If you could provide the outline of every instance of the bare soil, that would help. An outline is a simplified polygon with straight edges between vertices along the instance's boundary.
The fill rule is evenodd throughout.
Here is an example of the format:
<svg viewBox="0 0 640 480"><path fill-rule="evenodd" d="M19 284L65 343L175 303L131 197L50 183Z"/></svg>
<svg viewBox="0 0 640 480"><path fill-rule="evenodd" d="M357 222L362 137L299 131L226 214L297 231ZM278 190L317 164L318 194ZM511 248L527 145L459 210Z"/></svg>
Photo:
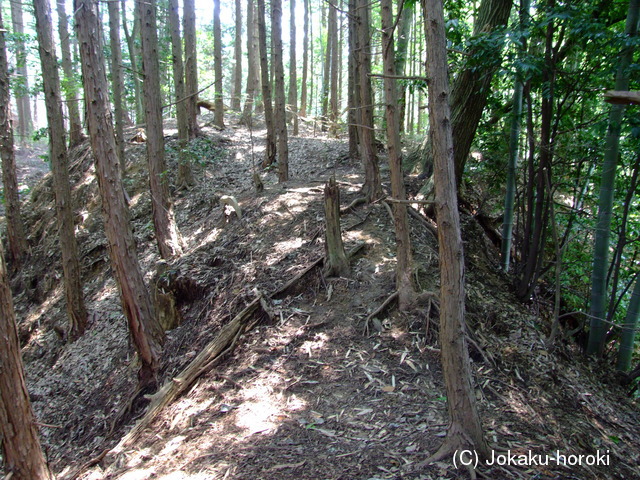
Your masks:
<svg viewBox="0 0 640 480"><path fill-rule="evenodd" d="M145 412L147 401L140 401L123 417L123 407L134 391L137 365L110 269L92 158L88 143L73 150L71 171L90 327L86 334L72 345L64 342L65 317L50 176L35 184L24 207L31 249L30 263L12 279L30 393L51 468L61 478L140 480L263 479L295 480L308 479L470 479L467 469L457 469L449 459L426 467L418 465L436 451L447 429L447 406L439 360L438 313L434 306L400 314L393 304L374 319L366 319L394 290L395 245L392 219L383 203L359 207L341 218L346 248L365 241L367 247L353 259L350 277L325 279L316 268L270 305L271 316L261 312L220 365L202 376L190 391L166 408L133 446L111 450ZM201 116L202 136L192 148L197 184L188 191L173 191L177 222L188 247L184 255L167 266L182 323L167 333L160 383L172 380L258 292L269 294L323 254L323 185L334 174L340 184L343 206L357 198L362 179L359 162L349 158L345 139L327 139L312 123L304 124L301 136L290 139L290 182L279 186L275 171L261 172L266 191L256 195L251 176L264 151L264 130L258 126L250 133L230 112L224 132L209 127L210 116ZM481 478L566 479L640 479L640 418L638 405L611 381L606 367L585 362L574 346L564 342L552 353L544 343L549 327L546 309L519 304L510 290L510 279L499 272L498 252L471 214L463 214L467 277L467 313L477 396L487 438L497 453L585 455L608 451L608 466L480 466L476 472ZM151 218L144 144L127 144L127 186L142 268L151 283L159 263ZM439 292L437 241L421 222L411 218L417 280L422 290ZM171 181L177 172L175 122L165 125ZM222 194L236 196L243 211L240 219L217 201Z"/></svg>

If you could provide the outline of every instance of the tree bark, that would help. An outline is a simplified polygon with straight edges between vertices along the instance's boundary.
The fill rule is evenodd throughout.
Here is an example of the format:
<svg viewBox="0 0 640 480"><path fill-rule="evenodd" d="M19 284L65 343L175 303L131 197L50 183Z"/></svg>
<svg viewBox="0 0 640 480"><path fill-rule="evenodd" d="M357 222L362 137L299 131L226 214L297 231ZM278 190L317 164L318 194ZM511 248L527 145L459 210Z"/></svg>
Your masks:
<svg viewBox="0 0 640 480"><path fill-rule="evenodd" d="M14 152L13 125L11 121L10 84L8 74L8 66L4 28L1 12L0 13L0 156L2 163L2 177L6 209L7 229L7 236L9 252L9 260L13 270L19 269L27 252L27 244L20 209L20 202Z"/></svg>
<svg viewBox="0 0 640 480"><path fill-rule="evenodd" d="M242 0L235 0L235 35L234 56L235 60L234 71L234 84L233 93L231 101L231 109L235 111L240 111L241 105L242 77L243 70L242 65Z"/></svg>
<svg viewBox="0 0 640 480"><path fill-rule="evenodd" d="M271 96L271 91L268 60L265 12L265 0L257 0L258 11L257 12L257 20L259 37L259 41L261 80L265 119L267 131L265 157L262 163L263 168L273 164L276 160L276 137L273 114L273 106Z"/></svg>
<svg viewBox="0 0 640 480"><path fill-rule="evenodd" d="M176 182L179 188L187 188L195 183L192 172L191 163L185 152L189 139L185 93L184 66L183 58L182 41L180 27L179 4L179 0L170 0L169 5L169 20L171 32L173 78L176 103L176 114L178 130L179 156L178 169L178 173Z"/></svg>
<svg viewBox="0 0 640 480"><path fill-rule="evenodd" d="M0 337L3 343L0 354L0 421L1 449L6 477L16 480L47 480L53 478L47 466L40 443L28 392L26 386L13 304L2 247L0 242Z"/></svg>
<svg viewBox="0 0 640 480"><path fill-rule="evenodd" d="M155 316L152 305L137 258L136 247L119 171L111 115L108 100L108 90L102 50L98 48L100 31L97 0L74 0L77 35L79 44L88 117L88 125L101 198L112 269L118 286L123 308L141 365L138 375L141 385L154 384L158 367L164 334Z"/></svg>
<svg viewBox="0 0 640 480"><path fill-rule="evenodd" d="M465 296L464 259L458 212L449 98L445 31L442 0L424 0L426 38L429 51L427 58L427 68L429 79L429 119L434 158L434 171L438 233L441 289L440 294L440 340L443 372L445 381L450 422L446 438L439 450L430 460L442 458L463 448L472 448L482 457L487 455L488 451L477 410L465 330Z"/></svg>
<svg viewBox="0 0 640 480"><path fill-rule="evenodd" d="M16 75L20 82L15 94L18 116L18 123L17 134L21 144L25 144L30 141L33 130L33 125L29 94L29 87L27 65L27 52L24 40L24 24L23 19L22 4L17 1L10 1L13 32L16 36L15 54L16 62Z"/></svg>
<svg viewBox="0 0 640 480"><path fill-rule="evenodd" d="M56 58L50 7L47 0L34 0L35 15L47 115L49 136L49 153L53 178L60 247L61 251L66 307L69 320L69 340L74 341L84 333L87 322L87 311L84 303L80 264L73 215L67 150L63 117L61 106L60 81L58 74L58 64Z"/></svg>
<svg viewBox="0 0 640 480"><path fill-rule="evenodd" d="M122 57L120 35L120 24L119 5L115 0L108 3L111 61L111 73L115 123L115 132L117 151L120 167L121 174L124 179L126 175L125 143L124 136L124 116L123 99L124 85L122 69Z"/></svg>
<svg viewBox="0 0 640 480"><path fill-rule="evenodd" d="M79 106L80 102L78 95L79 86L75 80L72 61L69 37L68 20L66 12L64 0L56 0L58 19L58 29L60 40L61 57L64 76L64 80L62 85L64 90L69 118L69 148L72 148L80 144L85 138L83 132Z"/></svg>
<svg viewBox="0 0 640 480"><path fill-rule="evenodd" d="M215 79L214 83L215 99L214 125L220 129L224 129L224 109L222 81L222 42L220 16L220 0L214 0L214 14L213 19L214 41L214 69Z"/></svg>
<svg viewBox="0 0 640 480"><path fill-rule="evenodd" d="M175 222L170 196L164 145L160 84L159 74L157 30L155 4L149 3L144 0L137 0L137 6L141 20L144 81L143 82L147 140L146 144L152 207L155 234L160 254L163 259L169 259L182 254L182 241Z"/></svg>
<svg viewBox="0 0 640 480"><path fill-rule="evenodd" d="M283 49L282 40L282 5L281 0L271 0L272 14L273 57L275 80L275 128L277 135L278 171L278 178L280 183L287 181L289 177L288 166L288 134L286 122L286 104L284 83Z"/></svg>
<svg viewBox="0 0 640 480"><path fill-rule="evenodd" d="M184 0L183 9L183 30L185 45L185 93L187 98L186 102L188 127L190 140L195 138L198 134L197 113L197 96L198 88L197 65L196 32L195 5L193 0Z"/></svg>
<svg viewBox="0 0 640 480"><path fill-rule="evenodd" d="M402 168L401 147L399 131L398 104L398 98L396 80L393 29L394 25L392 8L393 4L392 0L381 0L382 40L382 50L385 76L384 81L384 87L385 93L388 153L390 169L392 197L402 202L393 202L392 206L397 247L396 286L398 293L398 304L400 310L407 310L413 303L417 294L413 281L413 265L407 209L406 203L402 203L406 198L404 179Z"/></svg>
<svg viewBox="0 0 640 480"><path fill-rule="evenodd" d="M297 104L297 73L296 50L296 16L295 14L296 4L295 0L290 0L290 43L289 66L289 83L288 102L291 113L291 117L293 125L292 135L297 136L299 132L299 126Z"/></svg>

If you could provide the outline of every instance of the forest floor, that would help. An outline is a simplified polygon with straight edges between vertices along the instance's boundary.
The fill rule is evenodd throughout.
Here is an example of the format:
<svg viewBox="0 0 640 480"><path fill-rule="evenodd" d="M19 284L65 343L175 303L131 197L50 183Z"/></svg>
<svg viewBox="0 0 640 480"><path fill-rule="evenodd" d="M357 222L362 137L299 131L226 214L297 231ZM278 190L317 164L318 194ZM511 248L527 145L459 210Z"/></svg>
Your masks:
<svg viewBox="0 0 640 480"><path fill-rule="evenodd" d="M283 294L269 300L269 314L260 309L221 364L201 376L193 387L166 408L133 444L115 447L144 413L147 402L137 402L128 415L122 416L123 407L135 389L137 364L111 273L91 152L87 142L72 151L71 173L90 326L85 335L73 344L64 343L65 316L50 174L33 186L23 211L29 228L30 261L12 280L29 389L50 466L59 478L140 480L263 479L409 479L413 480L470 478L470 473L447 459L429 466L419 465L439 447L447 428L446 400L439 358L437 306L401 313L392 304L371 320L370 316L394 290L395 242L392 219L383 202L358 207L342 217L343 234L347 249L363 241L366 246L352 260L350 277L324 279L319 268L312 269ZM186 244L185 254L166 265L161 264L154 239L144 145L128 142L126 183L140 261L148 284L158 283L157 268L165 267L181 318L180 325L168 331L162 361L161 384L177 376L235 315L260 293L267 297L324 254L323 184L334 174L340 186L343 206L357 198L362 181L360 164L349 158L345 139L329 139L309 124L289 142L290 182L278 184L275 170L261 172L265 190L257 195L252 184L253 164L261 162L265 131L257 126L252 134L229 113L223 132L210 127L211 116L201 116L202 137L191 146L197 183L188 191L173 191L176 219ZM498 252L472 214L463 213L470 348L480 413L487 439L496 453L547 455L606 455L607 465L578 465L478 466L480 478L565 479L640 479L640 408L611 380L612 374L604 366L585 362L576 346L562 341L553 352L546 347L549 313L543 308L520 304L510 289L511 278L499 272ZM439 292L437 241L422 220L410 218L417 283L423 291ZM174 121L165 125L171 180L176 174L176 134ZM218 204L219 195L235 195L242 209L241 219ZM382 177L389 175L385 163L381 162Z"/></svg>

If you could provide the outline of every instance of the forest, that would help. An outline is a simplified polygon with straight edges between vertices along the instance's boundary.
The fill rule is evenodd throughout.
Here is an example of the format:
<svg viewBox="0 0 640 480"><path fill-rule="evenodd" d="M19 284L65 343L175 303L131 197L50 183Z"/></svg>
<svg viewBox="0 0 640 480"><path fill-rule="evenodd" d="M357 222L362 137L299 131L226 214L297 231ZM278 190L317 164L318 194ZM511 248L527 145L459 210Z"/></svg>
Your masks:
<svg viewBox="0 0 640 480"><path fill-rule="evenodd" d="M6 480L403 479L640 479L640 199L640 0L210 0L0 0L0 156L2 167L0 217L0 458Z"/></svg>

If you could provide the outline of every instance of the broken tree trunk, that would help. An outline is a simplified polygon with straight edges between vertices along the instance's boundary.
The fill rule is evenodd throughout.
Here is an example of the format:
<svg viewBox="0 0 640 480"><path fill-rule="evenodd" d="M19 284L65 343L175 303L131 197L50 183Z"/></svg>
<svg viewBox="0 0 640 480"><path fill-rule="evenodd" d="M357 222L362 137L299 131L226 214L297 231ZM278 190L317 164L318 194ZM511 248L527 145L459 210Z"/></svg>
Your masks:
<svg viewBox="0 0 640 480"><path fill-rule="evenodd" d="M345 252L341 234L340 219L340 201L339 188L336 183L335 177L332 177L326 185L324 190L325 204L325 219L326 223L325 240L325 251L326 259L323 272L325 277L332 276L347 276L350 272L349 262Z"/></svg>

